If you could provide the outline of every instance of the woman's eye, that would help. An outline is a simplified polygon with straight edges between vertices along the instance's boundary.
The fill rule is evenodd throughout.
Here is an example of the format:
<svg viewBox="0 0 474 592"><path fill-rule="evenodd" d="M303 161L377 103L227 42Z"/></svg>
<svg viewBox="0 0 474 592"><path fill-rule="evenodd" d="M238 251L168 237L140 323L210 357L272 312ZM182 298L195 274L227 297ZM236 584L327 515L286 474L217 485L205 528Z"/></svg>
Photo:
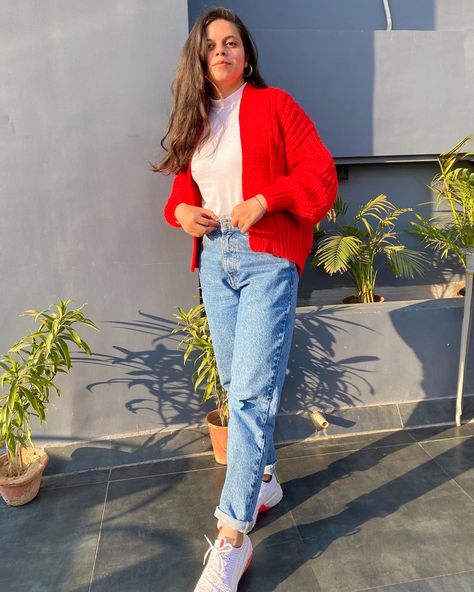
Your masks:
<svg viewBox="0 0 474 592"><path fill-rule="evenodd" d="M230 46L237 46L237 43L234 41L229 41L225 43L227 44L225 45ZM208 44L207 47L208 50L212 50L214 47L214 45L212 44Z"/></svg>

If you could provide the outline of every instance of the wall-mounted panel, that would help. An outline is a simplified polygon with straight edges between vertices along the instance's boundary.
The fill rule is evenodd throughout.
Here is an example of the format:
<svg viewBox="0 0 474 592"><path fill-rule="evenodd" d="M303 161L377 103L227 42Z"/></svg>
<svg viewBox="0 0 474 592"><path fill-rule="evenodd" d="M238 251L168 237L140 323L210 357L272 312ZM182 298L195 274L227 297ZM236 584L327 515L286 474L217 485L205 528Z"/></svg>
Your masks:
<svg viewBox="0 0 474 592"><path fill-rule="evenodd" d="M440 153L474 130L474 115L471 106L474 93L474 5L463 0L424 0L418 3L390 2L394 31L385 31L386 19L382 2L324 2L320 0L309 2L252 2L237 0L226 4L238 13L252 32L258 46L262 73L268 84L285 88L301 103L316 123L324 141L336 158L428 155ZM211 3L190 1L190 22Z"/></svg>

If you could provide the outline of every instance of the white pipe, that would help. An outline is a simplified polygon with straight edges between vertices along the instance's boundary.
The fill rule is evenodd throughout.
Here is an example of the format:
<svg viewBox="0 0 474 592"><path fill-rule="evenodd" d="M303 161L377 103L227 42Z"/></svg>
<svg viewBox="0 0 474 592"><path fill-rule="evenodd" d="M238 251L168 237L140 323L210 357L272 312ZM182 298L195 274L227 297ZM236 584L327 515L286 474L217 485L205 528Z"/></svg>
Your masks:
<svg viewBox="0 0 474 592"><path fill-rule="evenodd" d="M456 415L455 419L457 427L461 425L463 386L467 353L469 345L471 318L471 310L472 292L474 272L474 249L462 249L466 256L466 273L465 290L464 309L461 338L458 377L458 381L456 405Z"/></svg>
<svg viewBox="0 0 474 592"><path fill-rule="evenodd" d="M392 19L390 7L389 2L389 0L383 0L383 4L384 6L387 24L387 31L391 31L392 29Z"/></svg>

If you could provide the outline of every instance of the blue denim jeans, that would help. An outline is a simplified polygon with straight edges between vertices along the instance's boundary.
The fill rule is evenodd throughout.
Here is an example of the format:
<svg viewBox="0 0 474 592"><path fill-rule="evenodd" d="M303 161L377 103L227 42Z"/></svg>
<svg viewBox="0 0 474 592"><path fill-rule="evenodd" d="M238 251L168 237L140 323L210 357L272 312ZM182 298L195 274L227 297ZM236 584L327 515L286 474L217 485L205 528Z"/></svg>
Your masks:
<svg viewBox="0 0 474 592"><path fill-rule="evenodd" d="M220 218L218 229L203 237L199 272L203 299L215 352L220 379L228 393L230 418L228 431L227 474L215 516L224 524L242 532L250 530L263 473L273 473L276 461L273 433L288 361L294 325L298 280L297 266L288 260L271 254L251 251L248 234L231 225L229 217Z"/></svg>

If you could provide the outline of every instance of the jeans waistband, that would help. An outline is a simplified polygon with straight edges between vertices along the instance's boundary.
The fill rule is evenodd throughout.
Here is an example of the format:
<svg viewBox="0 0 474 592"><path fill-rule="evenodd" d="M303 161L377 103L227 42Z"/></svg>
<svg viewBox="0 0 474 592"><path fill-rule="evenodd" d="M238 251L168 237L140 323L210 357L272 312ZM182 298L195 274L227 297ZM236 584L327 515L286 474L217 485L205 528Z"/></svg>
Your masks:
<svg viewBox="0 0 474 592"><path fill-rule="evenodd" d="M236 232L241 233L239 227L232 225L230 216L224 216L219 218L218 223L218 227L215 232L220 232L223 234L234 233ZM242 233L246 235L249 233Z"/></svg>

